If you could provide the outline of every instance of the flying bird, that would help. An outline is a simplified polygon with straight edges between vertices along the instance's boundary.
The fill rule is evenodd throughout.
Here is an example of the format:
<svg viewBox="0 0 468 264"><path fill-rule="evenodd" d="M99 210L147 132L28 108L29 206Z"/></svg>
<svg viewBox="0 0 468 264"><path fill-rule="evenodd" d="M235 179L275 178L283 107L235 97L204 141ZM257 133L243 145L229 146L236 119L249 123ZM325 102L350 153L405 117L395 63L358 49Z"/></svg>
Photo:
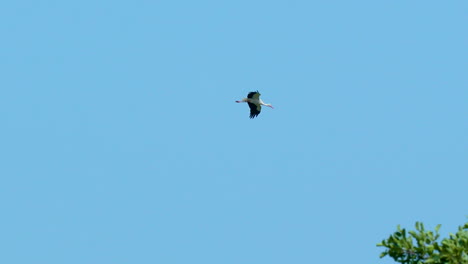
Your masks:
<svg viewBox="0 0 468 264"><path fill-rule="evenodd" d="M261 94L257 91L253 92L248 93L247 98L243 98L242 100L238 101L235 102L237 103L241 103L245 102L248 103L250 110L250 119L254 118L260 114L262 105L269 107L273 109L274 108L271 104L267 104L263 102L260 98Z"/></svg>

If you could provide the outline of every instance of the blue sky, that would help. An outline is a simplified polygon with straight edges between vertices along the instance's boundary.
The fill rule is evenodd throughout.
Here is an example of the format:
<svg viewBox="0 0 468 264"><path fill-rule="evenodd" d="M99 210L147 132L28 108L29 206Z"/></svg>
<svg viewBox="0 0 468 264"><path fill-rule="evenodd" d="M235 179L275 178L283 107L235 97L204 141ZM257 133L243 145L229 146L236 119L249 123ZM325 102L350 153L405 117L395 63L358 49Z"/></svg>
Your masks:
<svg viewBox="0 0 468 264"><path fill-rule="evenodd" d="M144 1L26 1L3 1L0 11L1 94L0 98L1 142L0 190L2 263L117 263L217 263L393 263L387 259L379 260L376 244L393 232L398 224L412 229L415 221L423 221L430 229L441 223L443 235L453 231L467 220L468 152L468 36L466 32L468 3L464 1ZM233 103L255 89L261 91L263 100L276 106L264 109L257 119L249 120L248 106Z"/></svg>

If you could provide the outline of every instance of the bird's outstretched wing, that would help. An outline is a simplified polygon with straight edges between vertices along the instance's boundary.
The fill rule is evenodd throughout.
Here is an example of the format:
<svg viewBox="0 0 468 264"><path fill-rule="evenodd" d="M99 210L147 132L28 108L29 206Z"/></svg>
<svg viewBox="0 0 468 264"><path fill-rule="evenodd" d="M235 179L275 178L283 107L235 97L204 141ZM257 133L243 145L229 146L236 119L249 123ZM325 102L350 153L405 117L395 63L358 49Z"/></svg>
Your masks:
<svg viewBox="0 0 468 264"><path fill-rule="evenodd" d="M261 110L261 105L257 105L252 103L248 103L250 110L250 117L251 119L254 118L260 114Z"/></svg>
<svg viewBox="0 0 468 264"><path fill-rule="evenodd" d="M259 100L260 95L262 95L257 91L253 92L250 92L247 96L247 98L257 100Z"/></svg>

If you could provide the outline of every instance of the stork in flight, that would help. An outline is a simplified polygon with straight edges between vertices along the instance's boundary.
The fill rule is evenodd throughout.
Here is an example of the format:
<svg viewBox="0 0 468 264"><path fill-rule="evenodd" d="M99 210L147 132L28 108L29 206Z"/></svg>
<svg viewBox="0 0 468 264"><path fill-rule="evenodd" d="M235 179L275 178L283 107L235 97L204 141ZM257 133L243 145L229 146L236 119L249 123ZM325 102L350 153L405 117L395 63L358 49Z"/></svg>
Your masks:
<svg viewBox="0 0 468 264"><path fill-rule="evenodd" d="M250 108L250 119L254 118L260 114L262 105L269 107L273 109L274 108L271 104L267 104L265 103L259 98L261 94L257 91L253 92L248 93L247 98L243 98L242 100L238 101L236 101L236 103L240 103L247 102Z"/></svg>

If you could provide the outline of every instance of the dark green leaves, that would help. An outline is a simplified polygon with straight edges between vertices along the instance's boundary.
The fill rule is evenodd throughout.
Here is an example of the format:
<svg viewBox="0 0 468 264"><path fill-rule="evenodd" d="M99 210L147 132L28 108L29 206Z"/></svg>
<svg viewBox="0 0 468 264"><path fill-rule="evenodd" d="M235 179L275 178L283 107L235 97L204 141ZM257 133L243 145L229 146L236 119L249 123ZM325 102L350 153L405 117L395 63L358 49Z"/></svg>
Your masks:
<svg viewBox="0 0 468 264"><path fill-rule="evenodd" d="M437 242L441 225L437 225L434 232L425 230L423 223L416 222L415 227L416 231L407 231L398 225L397 230L387 239L376 245L387 249L379 255L382 257L389 256L399 263L408 264L432 263L435 264L468 264L468 222L459 228L457 234L450 234L449 238L444 238L441 242Z"/></svg>

